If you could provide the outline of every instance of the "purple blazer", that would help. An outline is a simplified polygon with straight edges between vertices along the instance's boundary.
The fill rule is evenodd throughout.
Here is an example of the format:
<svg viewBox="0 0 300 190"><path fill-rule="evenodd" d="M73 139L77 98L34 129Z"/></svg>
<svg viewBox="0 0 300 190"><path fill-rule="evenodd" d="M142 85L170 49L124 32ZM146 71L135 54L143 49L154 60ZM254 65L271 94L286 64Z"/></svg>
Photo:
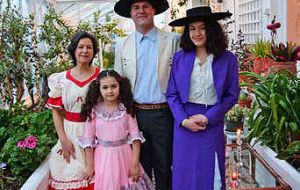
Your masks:
<svg viewBox="0 0 300 190"><path fill-rule="evenodd" d="M204 114L208 119L208 126L213 125L224 121L224 117L231 107L237 103L239 94L238 71L237 59L233 53L226 51L220 56L213 59L212 65L214 85L216 90L217 98L217 103L213 106ZM171 69L171 71L166 95L168 103L173 114L175 120L174 127L179 126L182 121L189 116L184 108L184 104L188 102L190 83L190 79L193 68L195 57L195 52L185 52L181 50L174 55Z"/></svg>

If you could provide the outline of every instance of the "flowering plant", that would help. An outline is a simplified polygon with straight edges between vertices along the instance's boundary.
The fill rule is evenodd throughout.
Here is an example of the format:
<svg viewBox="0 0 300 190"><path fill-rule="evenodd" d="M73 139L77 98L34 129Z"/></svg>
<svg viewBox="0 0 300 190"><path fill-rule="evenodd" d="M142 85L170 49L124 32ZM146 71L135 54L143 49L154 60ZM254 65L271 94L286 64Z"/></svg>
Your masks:
<svg viewBox="0 0 300 190"><path fill-rule="evenodd" d="M290 42L288 42L285 44L281 42L282 43L277 44L275 43L275 39L277 31L281 26L280 22L276 22L276 17L275 15L270 25L269 23L267 26L267 30L268 28L271 32L272 41L271 50L272 55L270 56L274 61L279 62L293 62L299 60L300 60L300 46L298 46L294 43Z"/></svg>
<svg viewBox="0 0 300 190"><path fill-rule="evenodd" d="M17 144L17 147L22 148L24 150L26 148L32 149L36 148L37 142L37 138L35 136L31 135L29 136L24 140L19 140Z"/></svg>
<svg viewBox="0 0 300 190"><path fill-rule="evenodd" d="M242 107L238 105L236 105L230 109L227 113L225 117L226 121L241 122L243 122L243 119L248 116L250 115L251 109L246 107Z"/></svg>
<svg viewBox="0 0 300 190"><path fill-rule="evenodd" d="M277 44L273 43L271 46L271 51L272 53L271 58L276 61L279 62L293 62L299 60L300 60L300 46L298 46L294 43L290 42L287 42L286 44L281 43Z"/></svg>
<svg viewBox="0 0 300 190"><path fill-rule="evenodd" d="M0 135L3 134L0 138L2 144L0 144L0 163L6 163L6 168L0 176L0 189L19 189L31 174L40 164L50 152L51 147L55 144L57 137L53 123L51 111L31 112L27 110L19 109L17 106L5 112L0 112L0 123L6 123L6 127L0 127ZM2 118L2 113L6 115ZM1 181L3 182L3 186L1 186Z"/></svg>

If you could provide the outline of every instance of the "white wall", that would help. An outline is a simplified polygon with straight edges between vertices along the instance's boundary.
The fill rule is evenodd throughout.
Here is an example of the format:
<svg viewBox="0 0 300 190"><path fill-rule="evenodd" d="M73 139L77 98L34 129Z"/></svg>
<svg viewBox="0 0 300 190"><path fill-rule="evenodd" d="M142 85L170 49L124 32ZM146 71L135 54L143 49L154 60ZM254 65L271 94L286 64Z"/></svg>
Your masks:
<svg viewBox="0 0 300 190"><path fill-rule="evenodd" d="M275 14L276 16L276 21L280 22L282 26L277 31L277 41L286 41L286 33L287 28L286 23L286 10L287 12L286 4L286 0L223 0L222 6L224 11L228 10L233 13L232 17L236 23L230 26L230 30L235 31L229 35L229 39L235 39L237 35L239 29L242 28L243 33L247 36L253 36L246 39L246 43L254 43L255 39L262 38L267 40L271 40L271 36L270 31L266 28L267 24L270 24L272 19ZM256 8L243 10L243 4L246 4L250 2L254 2L258 3ZM254 19L253 14L256 10L258 18ZM242 15L246 15L247 19L242 21ZM253 22L257 22L256 26L253 26Z"/></svg>

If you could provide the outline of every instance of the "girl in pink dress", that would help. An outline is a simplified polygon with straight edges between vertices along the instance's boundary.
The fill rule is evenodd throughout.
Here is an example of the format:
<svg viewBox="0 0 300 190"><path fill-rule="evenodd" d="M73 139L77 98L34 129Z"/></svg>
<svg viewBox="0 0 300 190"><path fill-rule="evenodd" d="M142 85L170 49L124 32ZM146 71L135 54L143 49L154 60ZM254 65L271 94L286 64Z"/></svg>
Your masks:
<svg viewBox="0 0 300 190"><path fill-rule="evenodd" d="M141 133L139 132L135 115L133 97L131 90L130 84L128 79L122 77L116 72L112 70L105 70L98 75L97 79L90 84L86 97L85 102L82 107L81 114L82 118L87 119L85 129L84 135L78 139L78 144L85 149L86 155L86 162L87 166L83 178L91 180L94 174L95 190L152 190L154 189L148 176L146 175L139 162L140 146L144 139Z"/></svg>

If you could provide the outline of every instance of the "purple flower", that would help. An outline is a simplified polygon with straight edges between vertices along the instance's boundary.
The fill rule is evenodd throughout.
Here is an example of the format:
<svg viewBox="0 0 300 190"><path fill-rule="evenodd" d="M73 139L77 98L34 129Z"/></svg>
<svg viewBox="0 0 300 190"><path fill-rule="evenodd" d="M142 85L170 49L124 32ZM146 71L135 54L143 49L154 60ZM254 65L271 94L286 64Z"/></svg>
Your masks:
<svg viewBox="0 0 300 190"><path fill-rule="evenodd" d="M36 147L37 143L37 138L34 136L31 136L27 137L24 141L24 146L30 149L34 149Z"/></svg>

